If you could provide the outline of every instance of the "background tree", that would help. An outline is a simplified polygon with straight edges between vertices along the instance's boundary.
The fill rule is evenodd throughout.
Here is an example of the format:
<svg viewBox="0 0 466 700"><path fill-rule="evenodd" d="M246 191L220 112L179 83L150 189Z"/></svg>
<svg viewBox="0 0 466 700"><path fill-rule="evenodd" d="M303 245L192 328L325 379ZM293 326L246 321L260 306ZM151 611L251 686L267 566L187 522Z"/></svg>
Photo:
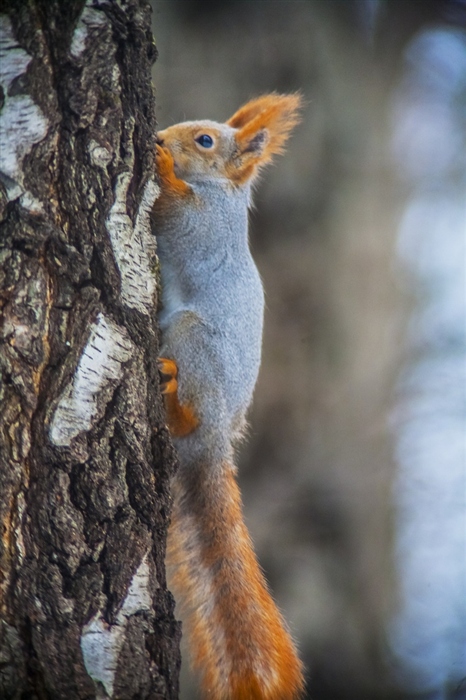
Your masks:
<svg viewBox="0 0 466 700"><path fill-rule="evenodd" d="M0 698L177 698L180 635L164 576L164 550L169 504L168 481L175 462L161 411L157 369L156 258L149 214L158 191L154 176L155 113L150 71L156 53L150 29L150 8L145 0L91 2L40 0L13 2L1 3L0 31L1 131L1 203L0 248L1 263L0 514L2 527L0 637Z"/></svg>

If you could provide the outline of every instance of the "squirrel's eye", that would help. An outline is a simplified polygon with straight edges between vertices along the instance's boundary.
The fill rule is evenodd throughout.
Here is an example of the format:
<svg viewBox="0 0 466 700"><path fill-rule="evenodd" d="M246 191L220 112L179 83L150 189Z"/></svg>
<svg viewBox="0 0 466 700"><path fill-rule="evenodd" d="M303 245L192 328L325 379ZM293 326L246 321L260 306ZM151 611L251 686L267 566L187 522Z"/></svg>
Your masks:
<svg viewBox="0 0 466 700"><path fill-rule="evenodd" d="M201 135L195 138L195 141L204 148L211 148L213 145L213 141L212 137L207 134L201 134Z"/></svg>

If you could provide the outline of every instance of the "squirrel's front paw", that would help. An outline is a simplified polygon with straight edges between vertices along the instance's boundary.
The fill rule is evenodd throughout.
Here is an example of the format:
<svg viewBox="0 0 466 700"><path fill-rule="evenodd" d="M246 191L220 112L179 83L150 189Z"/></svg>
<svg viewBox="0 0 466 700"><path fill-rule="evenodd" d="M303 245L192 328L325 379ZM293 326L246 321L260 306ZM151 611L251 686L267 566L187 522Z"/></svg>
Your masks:
<svg viewBox="0 0 466 700"><path fill-rule="evenodd" d="M171 153L167 148L160 145L161 144L156 144L156 160L159 173L162 178L174 172L174 161L173 157Z"/></svg>
<svg viewBox="0 0 466 700"><path fill-rule="evenodd" d="M160 183L162 187L162 194L171 195L177 197L182 197L191 195L192 191L189 185L183 180L177 177L174 170L174 160L170 151L165 147L156 143L156 160Z"/></svg>

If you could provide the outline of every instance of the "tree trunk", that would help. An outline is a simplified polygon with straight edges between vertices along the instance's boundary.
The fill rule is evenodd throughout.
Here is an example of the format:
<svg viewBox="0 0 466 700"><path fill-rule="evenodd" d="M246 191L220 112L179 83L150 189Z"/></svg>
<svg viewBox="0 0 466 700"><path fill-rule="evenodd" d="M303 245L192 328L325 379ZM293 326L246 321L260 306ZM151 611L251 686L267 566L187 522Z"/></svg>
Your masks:
<svg viewBox="0 0 466 700"><path fill-rule="evenodd" d="M163 418L157 373L156 258L149 213L159 190L153 178L155 120L150 68L156 54L150 30L150 10L146 0L66 0L13 0L2 4L0 22L1 135L0 298L3 315L0 352L0 510L2 537L0 572L0 698L5 699L177 698L180 630L173 616L173 601L165 586L164 559L169 500L168 484L175 460Z"/></svg>

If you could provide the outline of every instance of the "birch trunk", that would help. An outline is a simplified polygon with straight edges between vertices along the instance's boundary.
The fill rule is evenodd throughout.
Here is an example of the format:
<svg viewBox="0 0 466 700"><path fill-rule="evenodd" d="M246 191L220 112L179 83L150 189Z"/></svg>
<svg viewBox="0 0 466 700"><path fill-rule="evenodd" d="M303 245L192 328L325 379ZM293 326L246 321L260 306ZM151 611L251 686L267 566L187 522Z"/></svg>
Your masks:
<svg viewBox="0 0 466 700"><path fill-rule="evenodd" d="M67 0L32 0L23 3L12 0L1 4L0 29L1 134L0 139L0 298L3 317L0 333L0 513L2 532L0 571L0 698L64 699L103 698L171 699L178 697L179 631L164 574L165 537L169 510L168 482L175 460L163 419L157 374L156 257L149 213L159 190L154 177L155 114L150 69L156 53L150 30L150 12L146 0Z"/></svg>

